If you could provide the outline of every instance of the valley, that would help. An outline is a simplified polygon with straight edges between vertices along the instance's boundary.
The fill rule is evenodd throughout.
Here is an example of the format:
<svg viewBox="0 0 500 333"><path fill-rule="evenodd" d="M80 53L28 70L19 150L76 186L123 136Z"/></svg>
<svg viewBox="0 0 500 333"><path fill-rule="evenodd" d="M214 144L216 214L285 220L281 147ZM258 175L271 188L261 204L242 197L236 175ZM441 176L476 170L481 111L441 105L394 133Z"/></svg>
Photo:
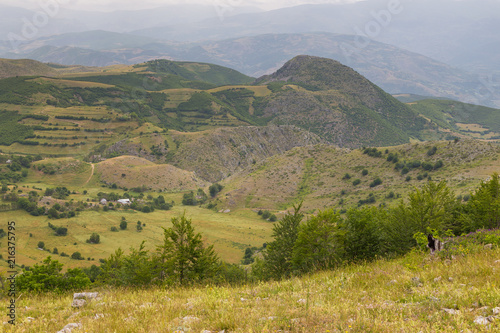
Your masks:
<svg viewBox="0 0 500 333"><path fill-rule="evenodd" d="M138 247L144 239L148 249L154 250L162 240L162 227L169 226L170 218L186 212L207 244L212 244L223 260L238 264L246 248L259 247L271 240L272 222L263 219L256 213L267 209L279 219L295 204L302 202L307 215L333 207L342 214L352 207L373 206L395 207L412 189L433 181L446 180L457 197L466 200L479 183L497 171L500 148L495 141L500 131L496 126L498 110L453 101L406 97L406 103L400 102L349 68L335 61L316 57L300 56L289 61L276 73L256 80L229 69L209 64L160 60L131 66L125 65L97 68L60 66L48 72L46 65L29 62L30 76L14 77L5 71L0 98L2 121L0 166L6 191L36 202L47 210L57 204L61 207L58 219L30 214L21 210L0 211L1 221L16 220L19 232L19 264L28 266L42 260L49 253L37 249L37 243L43 240L48 250L68 253L81 252L84 262L57 256L67 267L84 267L106 258L118 248ZM15 155L30 156L34 161L14 172L6 160ZM58 200L46 195L46 189L66 187L69 194ZM116 198L130 198L140 203L137 207L116 206ZM48 223L67 228L68 236L55 236ZM193 206L181 203L191 190L199 202ZM90 244L85 241L94 232L101 236L101 244ZM217 183L223 186L220 192L210 197L210 186ZM122 218L129 222L129 229L116 231ZM154 203L160 195L169 207L165 210ZM110 195L113 205L102 205L99 200ZM137 220L146 226L136 231ZM63 216L74 211L75 217Z"/></svg>

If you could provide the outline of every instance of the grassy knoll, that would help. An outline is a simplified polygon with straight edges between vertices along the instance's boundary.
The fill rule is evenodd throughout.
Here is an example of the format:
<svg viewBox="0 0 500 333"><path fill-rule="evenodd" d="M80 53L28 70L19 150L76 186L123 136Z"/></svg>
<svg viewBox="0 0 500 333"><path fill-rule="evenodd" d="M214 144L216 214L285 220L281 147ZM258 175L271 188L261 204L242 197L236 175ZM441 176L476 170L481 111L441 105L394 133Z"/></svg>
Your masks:
<svg viewBox="0 0 500 333"><path fill-rule="evenodd" d="M458 257L453 260L434 259L427 254L414 252L395 260L383 260L365 264L348 266L334 271L324 272L280 282L261 283L239 287L207 286L191 288L153 289L146 290L98 289L102 296L102 300L91 302L83 310L71 308L72 295L57 295L47 294L36 296L21 295L18 300L17 326L4 326L4 332L38 332L57 331L70 322L82 323L82 331L93 332L175 332L218 332L223 330L241 332L455 332L463 331L484 332L498 331L500 324L498 320L486 325L480 325L473 322L480 316L493 315L493 309L500 306L500 252L498 248ZM447 313L444 309L457 310L455 314Z"/></svg>

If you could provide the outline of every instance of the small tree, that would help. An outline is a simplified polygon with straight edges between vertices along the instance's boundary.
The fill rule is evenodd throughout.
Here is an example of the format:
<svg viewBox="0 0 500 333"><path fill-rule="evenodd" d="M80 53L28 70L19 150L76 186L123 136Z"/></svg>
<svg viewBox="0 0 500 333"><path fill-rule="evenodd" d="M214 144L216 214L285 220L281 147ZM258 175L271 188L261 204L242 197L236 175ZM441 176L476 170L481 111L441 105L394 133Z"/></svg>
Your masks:
<svg viewBox="0 0 500 333"><path fill-rule="evenodd" d="M168 229L164 229L164 241L163 245L157 248L157 259L162 271L160 276L172 278L172 282L176 282L182 285L190 281L198 281L213 277L218 269L218 259L212 247L204 248L200 233L195 233L190 220L184 215L172 218L172 227Z"/></svg>
<svg viewBox="0 0 500 333"><path fill-rule="evenodd" d="M45 245L43 241L39 241L41 242L38 242L37 247L40 249L45 249Z"/></svg>
<svg viewBox="0 0 500 333"><path fill-rule="evenodd" d="M120 229L122 230L126 230L127 228L128 223L124 220L123 219L120 223Z"/></svg>
<svg viewBox="0 0 500 333"><path fill-rule="evenodd" d="M75 252L71 255L71 259L78 260L84 260L84 259L81 254L80 252Z"/></svg>
<svg viewBox="0 0 500 333"><path fill-rule="evenodd" d="M92 234L88 240L85 242L89 243L94 244L99 244L100 242L100 235L96 233L92 233Z"/></svg>

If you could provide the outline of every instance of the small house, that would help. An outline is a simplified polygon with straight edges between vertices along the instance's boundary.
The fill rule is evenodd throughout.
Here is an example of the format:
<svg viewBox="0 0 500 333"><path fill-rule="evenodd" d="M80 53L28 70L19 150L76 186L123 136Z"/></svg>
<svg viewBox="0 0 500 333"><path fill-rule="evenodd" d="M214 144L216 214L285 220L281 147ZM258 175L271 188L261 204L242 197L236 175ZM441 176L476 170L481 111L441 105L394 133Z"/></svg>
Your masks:
<svg viewBox="0 0 500 333"><path fill-rule="evenodd" d="M117 202L123 205L130 205L131 203L130 199L119 199Z"/></svg>

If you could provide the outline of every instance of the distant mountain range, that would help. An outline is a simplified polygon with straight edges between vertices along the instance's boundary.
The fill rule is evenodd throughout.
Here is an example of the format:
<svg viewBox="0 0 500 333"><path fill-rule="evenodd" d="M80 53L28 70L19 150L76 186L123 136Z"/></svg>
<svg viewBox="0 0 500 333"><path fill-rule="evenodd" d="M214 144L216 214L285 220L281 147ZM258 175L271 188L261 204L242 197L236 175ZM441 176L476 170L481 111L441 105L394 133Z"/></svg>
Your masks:
<svg viewBox="0 0 500 333"><path fill-rule="evenodd" d="M334 59L353 68L388 92L393 93L406 93L455 99L464 102L500 107L500 91L493 89L477 76L427 57L386 44L370 40L364 47L352 49L357 36L326 33L271 34L231 39L221 41L192 43L175 43L140 37L129 34L122 34L103 31L92 31L81 33L70 33L38 39L34 42L23 44L19 53L6 53L5 58L26 58L69 65L104 66L115 64L134 64L158 58L208 62L230 67L254 77L270 73L282 66L287 60L297 55L306 54Z"/></svg>

